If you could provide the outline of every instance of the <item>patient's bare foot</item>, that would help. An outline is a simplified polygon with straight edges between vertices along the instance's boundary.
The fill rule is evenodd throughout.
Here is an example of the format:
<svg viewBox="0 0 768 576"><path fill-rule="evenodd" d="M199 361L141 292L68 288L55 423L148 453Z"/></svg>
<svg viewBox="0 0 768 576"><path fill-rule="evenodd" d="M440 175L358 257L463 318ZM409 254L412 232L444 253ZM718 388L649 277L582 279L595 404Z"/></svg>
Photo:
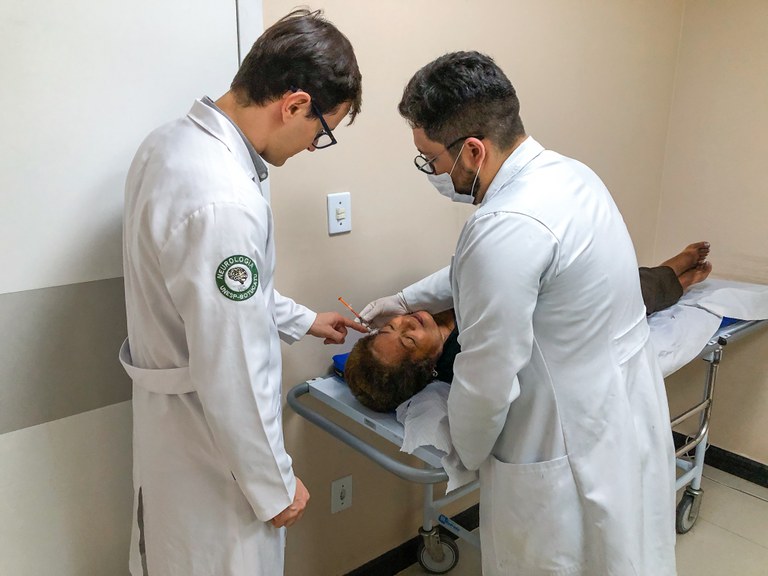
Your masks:
<svg viewBox="0 0 768 576"><path fill-rule="evenodd" d="M703 241L688 245L684 250L675 256L667 260L660 265L667 266L673 269L676 275L680 276L687 271L696 267L705 261L710 251L710 243Z"/></svg>
<svg viewBox="0 0 768 576"><path fill-rule="evenodd" d="M712 270L712 265L709 261L704 261L691 268L677 277L684 291L688 290L691 286L706 279Z"/></svg>

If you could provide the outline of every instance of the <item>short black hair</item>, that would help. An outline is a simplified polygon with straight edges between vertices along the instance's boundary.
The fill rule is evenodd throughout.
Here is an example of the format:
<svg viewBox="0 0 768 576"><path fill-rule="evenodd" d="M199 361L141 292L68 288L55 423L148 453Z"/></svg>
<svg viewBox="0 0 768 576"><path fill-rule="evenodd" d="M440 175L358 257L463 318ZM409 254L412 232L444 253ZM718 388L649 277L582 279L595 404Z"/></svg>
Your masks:
<svg viewBox="0 0 768 576"><path fill-rule="evenodd" d="M351 124L361 109L362 97L361 75L351 43L333 24L323 18L321 10L312 11L301 9L295 10L272 25L258 38L245 58L231 84L231 89L248 104L264 104L278 99L289 90L299 89L308 93L321 114L332 112L345 102L351 103L349 114Z"/></svg>
<svg viewBox="0 0 768 576"><path fill-rule="evenodd" d="M491 57L475 51L448 53L431 62L416 72L407 85L398 108L401 115L408 121L412 128L422 128L430 140L447 145L464 136L483 136L490 139L502 150L508 149L525 131L519 114L520 104L513 85Z"/></svg>

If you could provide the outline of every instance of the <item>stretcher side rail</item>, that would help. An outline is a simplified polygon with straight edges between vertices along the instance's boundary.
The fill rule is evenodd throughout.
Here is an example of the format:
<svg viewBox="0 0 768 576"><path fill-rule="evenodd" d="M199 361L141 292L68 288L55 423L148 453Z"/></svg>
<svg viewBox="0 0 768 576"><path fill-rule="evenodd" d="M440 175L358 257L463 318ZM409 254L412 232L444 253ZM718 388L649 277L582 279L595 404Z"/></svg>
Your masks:
<svg viewBox="0 0 768 576"><path fill-rule="evenodd" d="M305 382L294 386L287 394L287 402L295 412L378 464L388 471L405 480L421 484L434 484L448 481L448 476L444 470L431 468L419 468L407 465L383 453L348 430L316 412L307 408L298 400L302 396L309 393L309 384Z"/></svg>
<svg viewBox="0 0 768 576"><path fill-rule="evenodd" d="M672 419L671 424L671 428L673 429L695 415L701 414L699 428L697 432L675 452L676 458L680 458L697 446L707 437L710 425L711 412L714 396L714 389L717 377L717 372L722 356L722 348L718 347L703 359L709 363L705 384L704 400L678 416Z"/></svg>
<svg viewBox="0 0 768 576"><path fill-rule="evenodd" d="M715 384L717 379L717 371L722 359L723 349L729 342L739 340L757 330L766 327L768 323L764 320L754 320L750 321L741 321L721 329L716 334L707 344L698 356L709 363L705 383L704 400L671 420L671 425L673 429L693 416L703 413L700 418L700 425L698 431L682 446L675 452L678 459L699 445L707 436L709 431Z"/></svg>
<svg viewBox="0 0 768 576"><path fill-rule="evenodd" d="M720 329L707 344L699 356L706 360L708 355L716 349L721 349L731 341L736 341L759 329L768 327L768 320L752 320L746 321L742 320Z"/></svg>

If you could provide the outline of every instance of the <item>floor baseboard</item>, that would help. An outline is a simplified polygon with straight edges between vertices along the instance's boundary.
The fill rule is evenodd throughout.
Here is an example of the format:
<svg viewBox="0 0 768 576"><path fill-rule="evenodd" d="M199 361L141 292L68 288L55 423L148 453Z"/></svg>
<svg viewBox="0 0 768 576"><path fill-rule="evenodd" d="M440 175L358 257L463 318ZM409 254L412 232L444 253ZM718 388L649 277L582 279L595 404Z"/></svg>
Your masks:
<svg viewBox="0 0 768 576"><path fill-rule="evenodd" d="M717 447L713 445L709 445L706 451L704 463L713 467L763 487L768 487L768 465L753 460ZM676 448L682 447L686 439L685 435L673 431L673 435Z"/></svg>
<svg viewBox="0 0 768 576"><path fill-rule="evenodd" d="M374 559L362 566L344 575L345 576L392 576L416 563L418 545L421 537L416 536L406 542ZM452 517L452 520L467 530L475 530L479 525L479 505L475 504L462 512Z"/></svg>

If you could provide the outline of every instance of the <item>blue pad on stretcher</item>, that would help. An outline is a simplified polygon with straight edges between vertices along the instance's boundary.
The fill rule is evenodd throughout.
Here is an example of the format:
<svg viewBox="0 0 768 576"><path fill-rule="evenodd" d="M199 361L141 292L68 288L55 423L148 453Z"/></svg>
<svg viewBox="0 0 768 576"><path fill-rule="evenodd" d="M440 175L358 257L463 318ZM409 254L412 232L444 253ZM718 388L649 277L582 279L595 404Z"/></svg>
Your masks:
<svg viewBox="0 0 768 576"><path fill-rule="evenodd" d="M343 379L344 368L347 359L350 353L345 353L332 356L333 364L334 373Z"/></svg>
<svg viewBox="0 0 768 576"><path fill-rule="evenodd" d="M720 326L720 328L722 328L735 323L741 321L740 319L725 317L723 317Z"/></svg>

